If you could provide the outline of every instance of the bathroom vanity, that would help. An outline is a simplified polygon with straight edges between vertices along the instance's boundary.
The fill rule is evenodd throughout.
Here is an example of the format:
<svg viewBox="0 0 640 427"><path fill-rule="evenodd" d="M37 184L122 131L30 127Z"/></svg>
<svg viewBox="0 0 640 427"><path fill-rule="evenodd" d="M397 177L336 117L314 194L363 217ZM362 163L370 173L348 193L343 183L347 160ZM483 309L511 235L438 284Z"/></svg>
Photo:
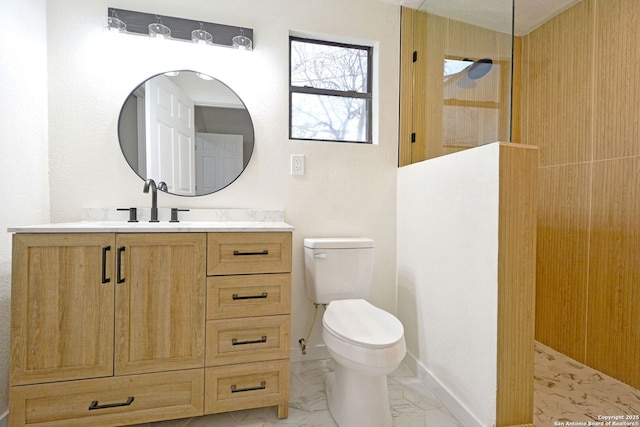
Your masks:
<svg viewBox="0 0 640 427"><path fill-rule="evenodd" d="M11 349L10 370L10 426L36 425L59 426L86 425L99 426L132 424L266 406L277 406L280 419L288 416L289 385L291 246L293 228L284 222L201 222L148 224L105 221L10 228L13 234Z"/></svg>

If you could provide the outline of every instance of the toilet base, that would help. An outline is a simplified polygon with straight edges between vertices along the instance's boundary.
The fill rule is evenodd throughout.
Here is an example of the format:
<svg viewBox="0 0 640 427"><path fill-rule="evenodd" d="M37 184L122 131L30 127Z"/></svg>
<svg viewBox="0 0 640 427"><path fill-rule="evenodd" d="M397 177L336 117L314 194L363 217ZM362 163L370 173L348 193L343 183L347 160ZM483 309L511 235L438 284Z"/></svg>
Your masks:
<svg viewBox="0 0 640 427"><path fill-rule="evenodd" d="M334 371L327 374L325 388L330 412L337 424L341 427L391 427L392 423L386 375L365 375L336 363Z"/></svg>

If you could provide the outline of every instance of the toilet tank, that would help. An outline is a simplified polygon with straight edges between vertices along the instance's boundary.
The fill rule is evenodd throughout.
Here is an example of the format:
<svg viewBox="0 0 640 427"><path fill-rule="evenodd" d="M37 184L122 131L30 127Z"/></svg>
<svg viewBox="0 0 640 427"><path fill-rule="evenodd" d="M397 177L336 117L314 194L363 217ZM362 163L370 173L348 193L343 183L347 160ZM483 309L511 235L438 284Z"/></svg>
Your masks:
<svg viewBox="0 0 640 427"><path fill-rule="evenodd" d="M373 264L374 243L372 239L364 238L304 238L305 259L305 274L307 295L314 303L327 304L334 300L351 299L358 298L367 299L371 288Z"/></svg>

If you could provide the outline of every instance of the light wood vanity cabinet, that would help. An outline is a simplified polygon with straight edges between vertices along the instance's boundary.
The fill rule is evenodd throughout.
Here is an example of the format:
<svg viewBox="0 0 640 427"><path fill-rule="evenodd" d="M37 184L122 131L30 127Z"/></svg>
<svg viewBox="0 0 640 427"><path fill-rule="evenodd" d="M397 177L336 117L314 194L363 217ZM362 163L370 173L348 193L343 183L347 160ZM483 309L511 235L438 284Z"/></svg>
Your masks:
<svg viewBox="0 0 640 427"><path fill-rule="evenodd" d="M289 340L291 233L179 233L16 233L13 237L11 347L10 374L10 426L107 426L139 423L254 407L278 405L278 415L286 418L289 392ZM206 276L212 255L225 260L228 254L211 254L221 248L220 242L240 245L230 251L229 265L244 265L251 275L242 275L242 267L230 276ZM272 266L258 274L252 273L253 263Z"/></svg>
<svg viewBox="0 0 640 427"><path fill-rule="evenodd" d="M205 395L205 414L257 407L278 405L278 418L286 418L288 414L290 338L291 233L212 233L208 233L207 296Z"/></svg>

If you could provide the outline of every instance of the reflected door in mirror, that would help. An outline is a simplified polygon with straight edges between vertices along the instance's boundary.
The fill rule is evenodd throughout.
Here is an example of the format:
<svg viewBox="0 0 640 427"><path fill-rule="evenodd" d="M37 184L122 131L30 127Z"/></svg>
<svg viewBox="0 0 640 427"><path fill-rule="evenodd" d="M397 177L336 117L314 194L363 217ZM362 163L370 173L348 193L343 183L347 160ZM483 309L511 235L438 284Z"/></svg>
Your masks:
<svg viewBox="0 0 640 427"><path fill-rule="evenodd" d="M235 135L211 133L199 133L196 135L197 153L197 170L196 179L198 187L205 192L213 192L220 188L224 187L226 183L232 182L242 172L243 166L243 139L242 135Z"/></svg>
<svg viewBox="0 0 640 427"><path fill-rule="evenodd" d="M237 179L249 163L254 148L254 130L251 118L243 102L229 87L214 78L192 71L183 70L164 73L152 77L136 87L125 101L120 113L118 131L121 150L132 169L144 180L149 178L166 182L170 193L180 195L205 195L225 188Z"/></svg>
<svg viewBox="0 0 640 427"><path fill-rule="evenodd" d="M148 176L167 184L169 192L180 195L195 195L195 154L194 103L192 99L174 83L164 76L159 77L145 82L146 133L146 168Z"/></svg>

